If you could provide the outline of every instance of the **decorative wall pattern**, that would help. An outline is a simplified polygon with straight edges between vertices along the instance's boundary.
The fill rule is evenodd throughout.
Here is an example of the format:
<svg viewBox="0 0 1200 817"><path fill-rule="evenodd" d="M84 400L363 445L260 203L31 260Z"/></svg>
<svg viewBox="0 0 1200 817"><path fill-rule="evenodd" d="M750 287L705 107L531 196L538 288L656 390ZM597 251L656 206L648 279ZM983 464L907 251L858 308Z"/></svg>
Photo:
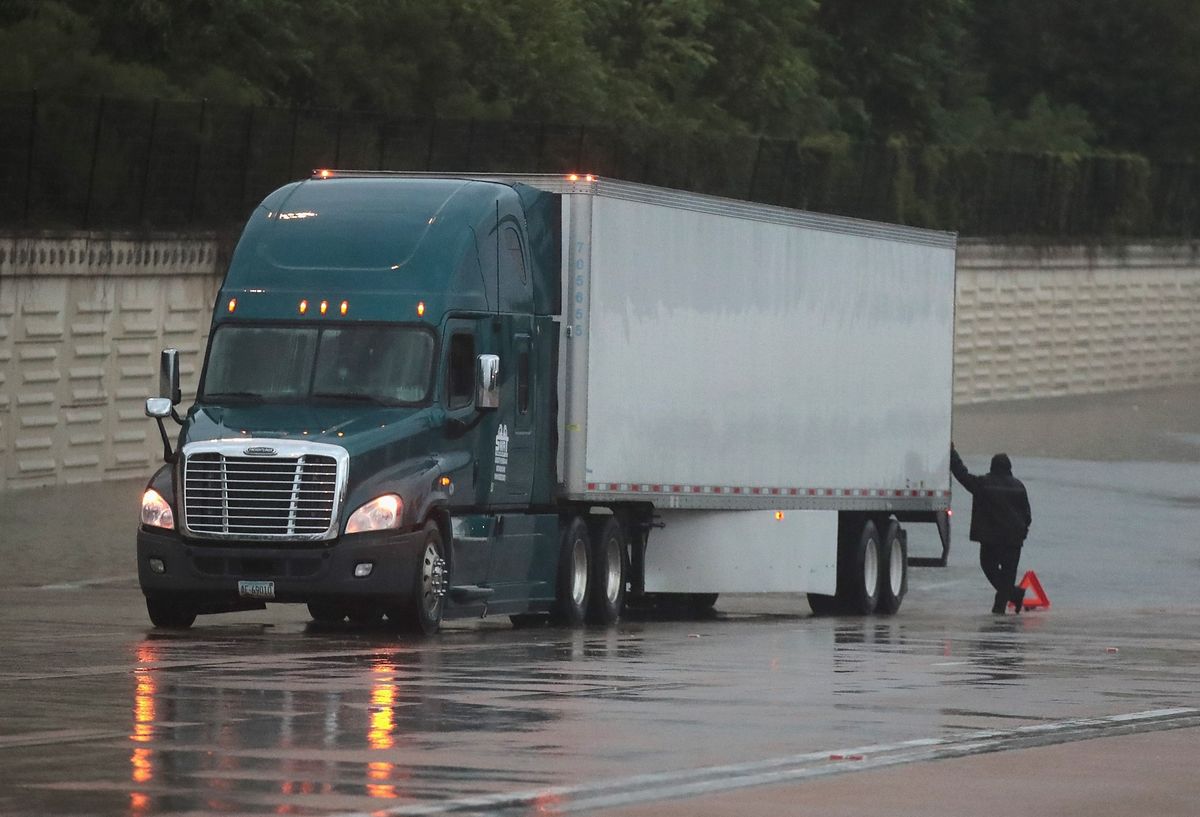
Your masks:
<svg viewBox="0 0 1200 817"><path fill-rule="evenodd" d="M185 402L194 396L212 308L225 264L214 237L190 234L149 238L91 233L0 237L0 489L149 475L161 460L161 444L154 423L143 415L143 400L157 391L158 351L168 345L179 349ZM1027 247L965 241L960 244L956 301L955 401L968 403L1125 390L1200 380L1200 244L1142 245L1093 248L1062 246Z"/></svg>
<svg viewBox="0 0 1200 817"><path fill-rule="evenodd" d="M74 234L58 237L0 237L0 489L148 475L161 457L161 442L154 423L143 415L144 400L157 392L158 353L165 345L180 348L184 396L192 397L207 336L209 317L219 283L217 243L206 235L140 239L93 234Z"/></svg>
<svg viewBox="0 0 1200 817"><path fill-rule="evenodd" d="M1098 393L1200 381L1200 244L1144 245L1093 248L1062 246L1020 247L969 241L960 244L958 257L954 400L965 403Z"/></svg>

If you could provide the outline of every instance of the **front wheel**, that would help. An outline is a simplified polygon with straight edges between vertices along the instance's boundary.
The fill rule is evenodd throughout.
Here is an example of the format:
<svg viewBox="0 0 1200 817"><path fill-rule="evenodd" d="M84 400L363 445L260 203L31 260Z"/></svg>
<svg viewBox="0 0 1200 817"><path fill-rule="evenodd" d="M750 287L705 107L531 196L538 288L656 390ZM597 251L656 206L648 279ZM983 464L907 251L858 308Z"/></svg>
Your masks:
<svg viewBox="0 0 1200 817"><path fill-rule="evenodd" d="M447 591L449 579L440 529L433 521L428 521L424 528L413 585L408 598L400 605L387 611L389 620L404 630L426 636L433 635L439 630L444 609L444 597Z"/></svg>
<svg viewBox="0 0 1200 817"><path fill-rule="evenodd" d="M573 627L583 625L588 609L591 589L589 559L591 549L587 526L579 516L571 516L567 522L561 534L556 600L553 610L553 617L557 623Z"/></svg>
<svg viewBox="0 0 1200 817"><path fill-rule="evenodd" d="M152 623L155 627L167 629L189 629L198 615L194 609L181 603L148 597L146 601L147 612Z"/></svg>

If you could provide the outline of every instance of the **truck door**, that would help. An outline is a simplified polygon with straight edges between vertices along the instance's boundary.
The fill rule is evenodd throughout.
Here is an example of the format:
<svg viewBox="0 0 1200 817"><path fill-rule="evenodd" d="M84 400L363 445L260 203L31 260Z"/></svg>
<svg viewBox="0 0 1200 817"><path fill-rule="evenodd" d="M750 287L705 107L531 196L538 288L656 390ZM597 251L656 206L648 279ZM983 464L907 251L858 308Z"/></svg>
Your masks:
<svg viewBox="0 0 1200 817"><path fill-rule="evenodd" d="M447 422L444 432L441 452L445 461L453 464L448 472L457 488L447 501L452 514L457 507L467 513L472 509L488 505L492 488L493 450L492 443L497 430L496 411L479 413L476 409L476 357L482 353L477 321L451 317L446 324L441 364L441 388L439 398L446 412ZM454 584L480 584L486 581L490 565L491 542L489 536L454 536L450 544Z"/></svg>
<svg viewBox="0 0 1200 817"><path fill-rule="evenodd" d="M511 420L508 445L509 456L507 490L507 502L527 505L530 499L536 450L533 429L532 336L529 318L517 318L512 336L510 359L512 368L511 399L512 412L504 412Z"/></svg>
<svg viewBox="0 0 1200 817"><path fill-rule="evenodd" d="M538 539L535 535L534 518L527 514L533 479L534 453L532 382L532 342L529 316L505 316L504 338L501 356L501 404L496 445L496 476L492 496L495 505L506 506L516 512L498 517L491 544L491 566L487 583L495 589L494 602L526 598L534 569L533 560Z"/></svg>

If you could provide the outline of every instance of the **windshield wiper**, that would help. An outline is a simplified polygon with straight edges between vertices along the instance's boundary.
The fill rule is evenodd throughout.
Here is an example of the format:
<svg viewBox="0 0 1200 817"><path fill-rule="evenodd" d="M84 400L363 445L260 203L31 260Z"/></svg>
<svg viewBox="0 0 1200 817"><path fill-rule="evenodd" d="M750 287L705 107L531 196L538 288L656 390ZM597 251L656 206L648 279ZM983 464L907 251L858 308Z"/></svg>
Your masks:
<svg viewBox="0 0 1200 817"><path fill-rule="evenodd" d="M217 400L238 400L259 403L263 402L265 398L262 394L245 391L234 391L232 392L225 392L207 393L202 396L201 400L206 402Z"/></svg>
<svg viewBox="0 0 1200 817"><path fill-rule="evenodd" d="M398 405L398 403L378 396L361 393L321 392L314 392L311 396L317 399L330 399L363 402L369 402L377 405L390 407Z"/></svg>

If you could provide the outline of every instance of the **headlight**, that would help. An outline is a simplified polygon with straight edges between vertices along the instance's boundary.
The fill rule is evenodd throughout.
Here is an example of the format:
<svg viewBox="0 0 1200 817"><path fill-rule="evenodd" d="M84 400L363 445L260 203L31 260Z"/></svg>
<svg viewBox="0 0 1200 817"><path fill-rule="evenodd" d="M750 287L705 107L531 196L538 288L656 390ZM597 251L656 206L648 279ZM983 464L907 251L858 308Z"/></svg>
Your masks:
<svg viewBox="0 0 1200 817"><path fill-rule="evenodd" d="M394 528L399 526L403 508L403 500L396 494L385 494L359 507L350 517L344 530L348 534Z"/></svg>
<svg viewBox="0 0 1200 817"><path fill-rule="evenodd" d="M175 524L171 507L158 492L152 489L147 489L143 495L141 506L141 523L149 526L170 529L175 529Z"/></svg>

